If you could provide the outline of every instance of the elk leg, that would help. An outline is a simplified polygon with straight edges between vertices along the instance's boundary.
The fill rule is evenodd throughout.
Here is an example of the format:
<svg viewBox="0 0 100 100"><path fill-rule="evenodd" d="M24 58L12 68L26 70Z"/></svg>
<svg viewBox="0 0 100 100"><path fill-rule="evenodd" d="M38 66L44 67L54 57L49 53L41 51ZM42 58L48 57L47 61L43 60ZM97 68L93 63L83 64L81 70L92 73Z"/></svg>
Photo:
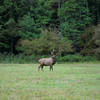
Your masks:
<svg viewBox="0 0 100 100"><path fill-rule="evenodd" d="M52 72L53 70L53 66L51 66Z"/></svg>
<svg viewBox="0 0 100 100"><path fill-rule="evenodd" d="M50 67L50 72L51 70L51 65Z"/></svg>
<svg viewBox="0 0 100 100"><path fill-rule="evenodd" d="M39 66L38 69L38 71L40 71L40 67L42 66Z"/></svg>
<svg viewBox="0 0 100 100"><path fill-rule="evenodd" d="M45 66L41 66L41 70L44 71L43 68Z"/></svg>
<svg viewBox="0 0 100 100"><path fill-rule="evenodd" d="M53 66L50 66L50 72L52 70L53 72Z"/></svg>

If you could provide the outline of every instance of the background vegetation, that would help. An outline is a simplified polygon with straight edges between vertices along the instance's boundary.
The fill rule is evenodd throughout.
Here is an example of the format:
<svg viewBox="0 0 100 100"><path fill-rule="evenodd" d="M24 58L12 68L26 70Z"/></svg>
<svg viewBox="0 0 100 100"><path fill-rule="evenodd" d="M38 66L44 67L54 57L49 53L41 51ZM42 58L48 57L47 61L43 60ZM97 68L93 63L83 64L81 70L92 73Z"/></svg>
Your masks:
<svg viewBox="0 0 100 100"><path fill-rule="evenodd" d="M73 58L77 61L76 59L80 59L84 56L92 56L92 58L99 60L100 58L100 23L99 25L100 19L100 10L99 6L100 4L99 0L47 0L0 0L0 52L2 56L6 59L9 54L8 58L12 58L12 55L15 56L14 58L20 57L19 58L23 57L23 59L30 56L33 57L33 60L37 60L38 57L41 56L40 57L44 55L46 56L50 55L52 50L55 49L60 57L61 57L59 61L70 61L66 59L70 58L71 60L71 57L67 57L65 56L74 54ZM34 55L35 57L31 56ZM1 62L3 61L2 59Z"/></svg>

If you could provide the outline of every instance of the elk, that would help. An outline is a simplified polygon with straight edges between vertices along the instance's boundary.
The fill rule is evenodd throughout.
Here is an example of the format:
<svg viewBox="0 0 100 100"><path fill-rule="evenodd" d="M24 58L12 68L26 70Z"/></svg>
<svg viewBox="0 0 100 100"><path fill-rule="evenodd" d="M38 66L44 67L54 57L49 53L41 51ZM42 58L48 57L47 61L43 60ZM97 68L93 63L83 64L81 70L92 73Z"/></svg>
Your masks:
<svg viewBox="0 0 100 100"><path fill-rule="evenodd" d="M50 66L50 72L52 70L53 72L53 66L56 62L57 61L56 56L56 54L54 50L53 53L52 51L53 56L49 58L42 58L38 60L40 61L38 61L40 65L39 64L38 71L39 71L41 67L42 72L43 71L43 67L46 66Z"/></svg>

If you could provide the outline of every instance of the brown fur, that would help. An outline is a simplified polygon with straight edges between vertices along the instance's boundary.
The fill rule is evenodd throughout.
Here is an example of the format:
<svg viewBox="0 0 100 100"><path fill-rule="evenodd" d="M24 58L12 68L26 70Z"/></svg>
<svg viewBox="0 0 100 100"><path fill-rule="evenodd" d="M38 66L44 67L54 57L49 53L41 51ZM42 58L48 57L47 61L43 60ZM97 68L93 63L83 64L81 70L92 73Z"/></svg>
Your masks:
<svg viewBox="0 0 100 100"><path fill-rule="evenodd" d="M39 71L41 67L42 71L43 71L43 67L46 66L50 66L50 72L52 70L53 72L53 66L56 62L56 57L54 56L51 58L43 58L38 61L40 65L38 68Z"/></svg>

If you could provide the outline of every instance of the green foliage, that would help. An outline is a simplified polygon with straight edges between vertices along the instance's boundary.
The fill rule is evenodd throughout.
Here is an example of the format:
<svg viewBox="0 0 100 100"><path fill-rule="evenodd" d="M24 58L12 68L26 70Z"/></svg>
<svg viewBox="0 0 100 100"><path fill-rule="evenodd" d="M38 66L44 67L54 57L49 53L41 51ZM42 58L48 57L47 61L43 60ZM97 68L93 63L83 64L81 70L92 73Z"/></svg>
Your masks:
<svg viewBox="0 0 100 100"><path fill-rule="evenodd" d="M12 54L8 53L10 54L4 53L2 54L0 54L0 63L18 63L22 64L27 63L37 63L37 62L40 58L49 57L47 56L37 56L39 55L35 56L37 55L31 55L29 56L28 54L28 56L24 54L21 54L23 53L16 55Z"/></svg>
<svg viewBox="0 0 100 100"><path fill-rule="evenodd" d="M0 37L0 51L3 52L11 52L15 53L16 51L16 47L15 49L18 40L21 39L32 40L32 39L40 37L41 31L41 29L51 26L52 26L50 22L52 22L52 16L53 12L54 12L52 8L52 4L51 0L46 0L48 1L42 0L33 0L35 1L29 0L3 0L5 1L0 1ZM10 42L9 40L10 38ZM4 38L1 38L2 37Z"/></svg>
<svg viewBox="0 0 100 100"><path fill-rule="evenodd" d="M80 36L83 32L86 26L90 24L91 18L89 16L88 14L87 16L88 8L86 8L86 6L84 2L84 0L82 0L79 2L76 1L78 0L67 0L69 1L65 1L62 5L61 9L59 9L59 15L61 18L61 33L62 33L64 37L68 37L68 39L72 40L73 44L75 49L81 49L79 48L81 45L80 46L81 40Z"/></svg>
<svg viewBox="0 0 100 100"><path fill-rule="evenodd" d="M81 54L86 55L97 55L100 60L100 26L98 23L98 26L92 26L87 28L85 32L82 36L83 43L82 46L83 44L83 49L81 50Z"/></svg>
<svg viewBox="0 0 100 100"><path fill-rule="evenodd" d="M68 39L62 38L60 41L58 35L53 32L54 31L48 31L46 30L42 32L42 36L38 39L30 40L22 40L18 43L17 48L17 50L22 52L26 54L32 54L43 55L47 55L52 53L50 52L54 49L59 53L61 54L64 53L72 52L72 50L73 52L71 43Z"/></svg>
<svg viewBox="0 0 100 100"><path fill-rule="evenodd" d="M15 54L22 52L26 54L48 55L53 50L51 49L56 49L59 54L61 55L65 55L72 52L76 53L76 52L80 53L80 51L85 55L95 54L98 55L100 54L99 44L98 33L93 36L95 38L92 38L92 34L88 34L84 32L88 26L91 22L97 24L97 22L99 22L100 11L99 6L99 1L91 0L79 0L81 1L73 0L61 0L61 7L62 8L58 7L59 4L58 0L0 0L0 52L11 52ZM82 34L84 35L86 40L82 40L86 42L84 43L83 43L81 38ZM51 29L53 30L56 29L56 32L48 32L44 30L48 30ZM61 37L56 34L60 33ZM94 29L98 31L98 28ZM94 31L97 33L99 32Z"/></svg>
<svg viewBox="0 0 100 100"><path fill-rule="evenodd" d="M96 56L89 56L75 55L65 55L67 56L59 57L58 58L58 62L85 62L94 61L98 61L99 59L98 60Z"/></svg>
<svg viewBox="0 0 100 100"><path fill-rule="evenodd" d="M53 12L52 5L52 1L50 0L33 0L35 1L30 1L30 7L29 11L31 16L32 16L35 21L35 25L39 27L43 27L41 28L46 27L50 26L51 23L49 23L53 20L51 19Z"/></svg>
<svg viewBox="0 0 100 100"><path fill-rule="evenodd" d="M92 22L94 25L97 25L100 20L100 6L99 8L100 4L100 1L98 0L88 0L88 6L91 14Z"/></svg>
<svg viewBox="0 0 100 100"><path fill-rule="evenodd" d="M9 19L5 24L6 29L5 27L4 29L2 28L1 27L0 34L0 51L3 52L8 51L9 52L13 52L15 44L16 44L17 40L17 39L19 36L16 23L15 22L13 18Z"/></svg>
<svg viewBox="0 0 100 100"><path fill-rule="evenodd" d="M43 27L47 25L48 26L50 21L53 20L51 18L53 11L51 4L52 4L51 0L38 0L38 7L36 8L37 14L37 23L41 26Z"/></svg>
<svg viewBox="0 0 100 100"><path fill-rule="evenodd" d="M31 39L36 38L40 36L41 31L40 27L36 26L36 24L34 20L30 15L30 13L28 13L28 15L23 16L23 20L19 21L19 22L21 29L20 28L19 33L22 39Z"/></svg>
<svg viewBox="0 0 100 100"><path fill-rule="evenodd" d="M95 35L93 37L94 42L96 46L95 50L94 48L95 53L98 57L100 60L100 24L98 24L98 25L95 29Z"/></svg>
<svg viewBox="0 0 100 100"><path fill-rule="evenodd" d="M12 54L8 53L10 54L4 53L2 54L0 54L0 63L5 63L3 64L10 63L18 63L22 64L26 63L24 64L29 63L37 63L40 58L47 58L52 56L50 55L26 55L21 53L17 55ZM69 54L65 56L57 56L57 63L62 63L67 62L65 63L70 62L97 62L98 61L99 63L100 59L95 56L89 56L75 55L69 55Z"/></svg>
<svg viewBox="0 0 100 100"><path fill-rule="evenodd" d="M96 46L94 43L93 37L95 33L95 27L93 25L92 27L88 27L85 31L83 35L82 33L82 37L81 35L83 42L82 44L83 48L81 51L81 54L86 55L93 55L94 53L94 49Z"/></svg>
<svg viewBox="0 0 100 100"><path fill-rule="evenodd" d="M18 27L18 23L17 23L19 18L24 14L26 13L24 12L28 12L27 11L25 7L22 7L22 1L16 0L2 0L4 1L0 1L0 52L10 52L14 53L16 52L15 47L16 44L18 39L19 39L19 35L18 32L19 28Z"/></svg>

